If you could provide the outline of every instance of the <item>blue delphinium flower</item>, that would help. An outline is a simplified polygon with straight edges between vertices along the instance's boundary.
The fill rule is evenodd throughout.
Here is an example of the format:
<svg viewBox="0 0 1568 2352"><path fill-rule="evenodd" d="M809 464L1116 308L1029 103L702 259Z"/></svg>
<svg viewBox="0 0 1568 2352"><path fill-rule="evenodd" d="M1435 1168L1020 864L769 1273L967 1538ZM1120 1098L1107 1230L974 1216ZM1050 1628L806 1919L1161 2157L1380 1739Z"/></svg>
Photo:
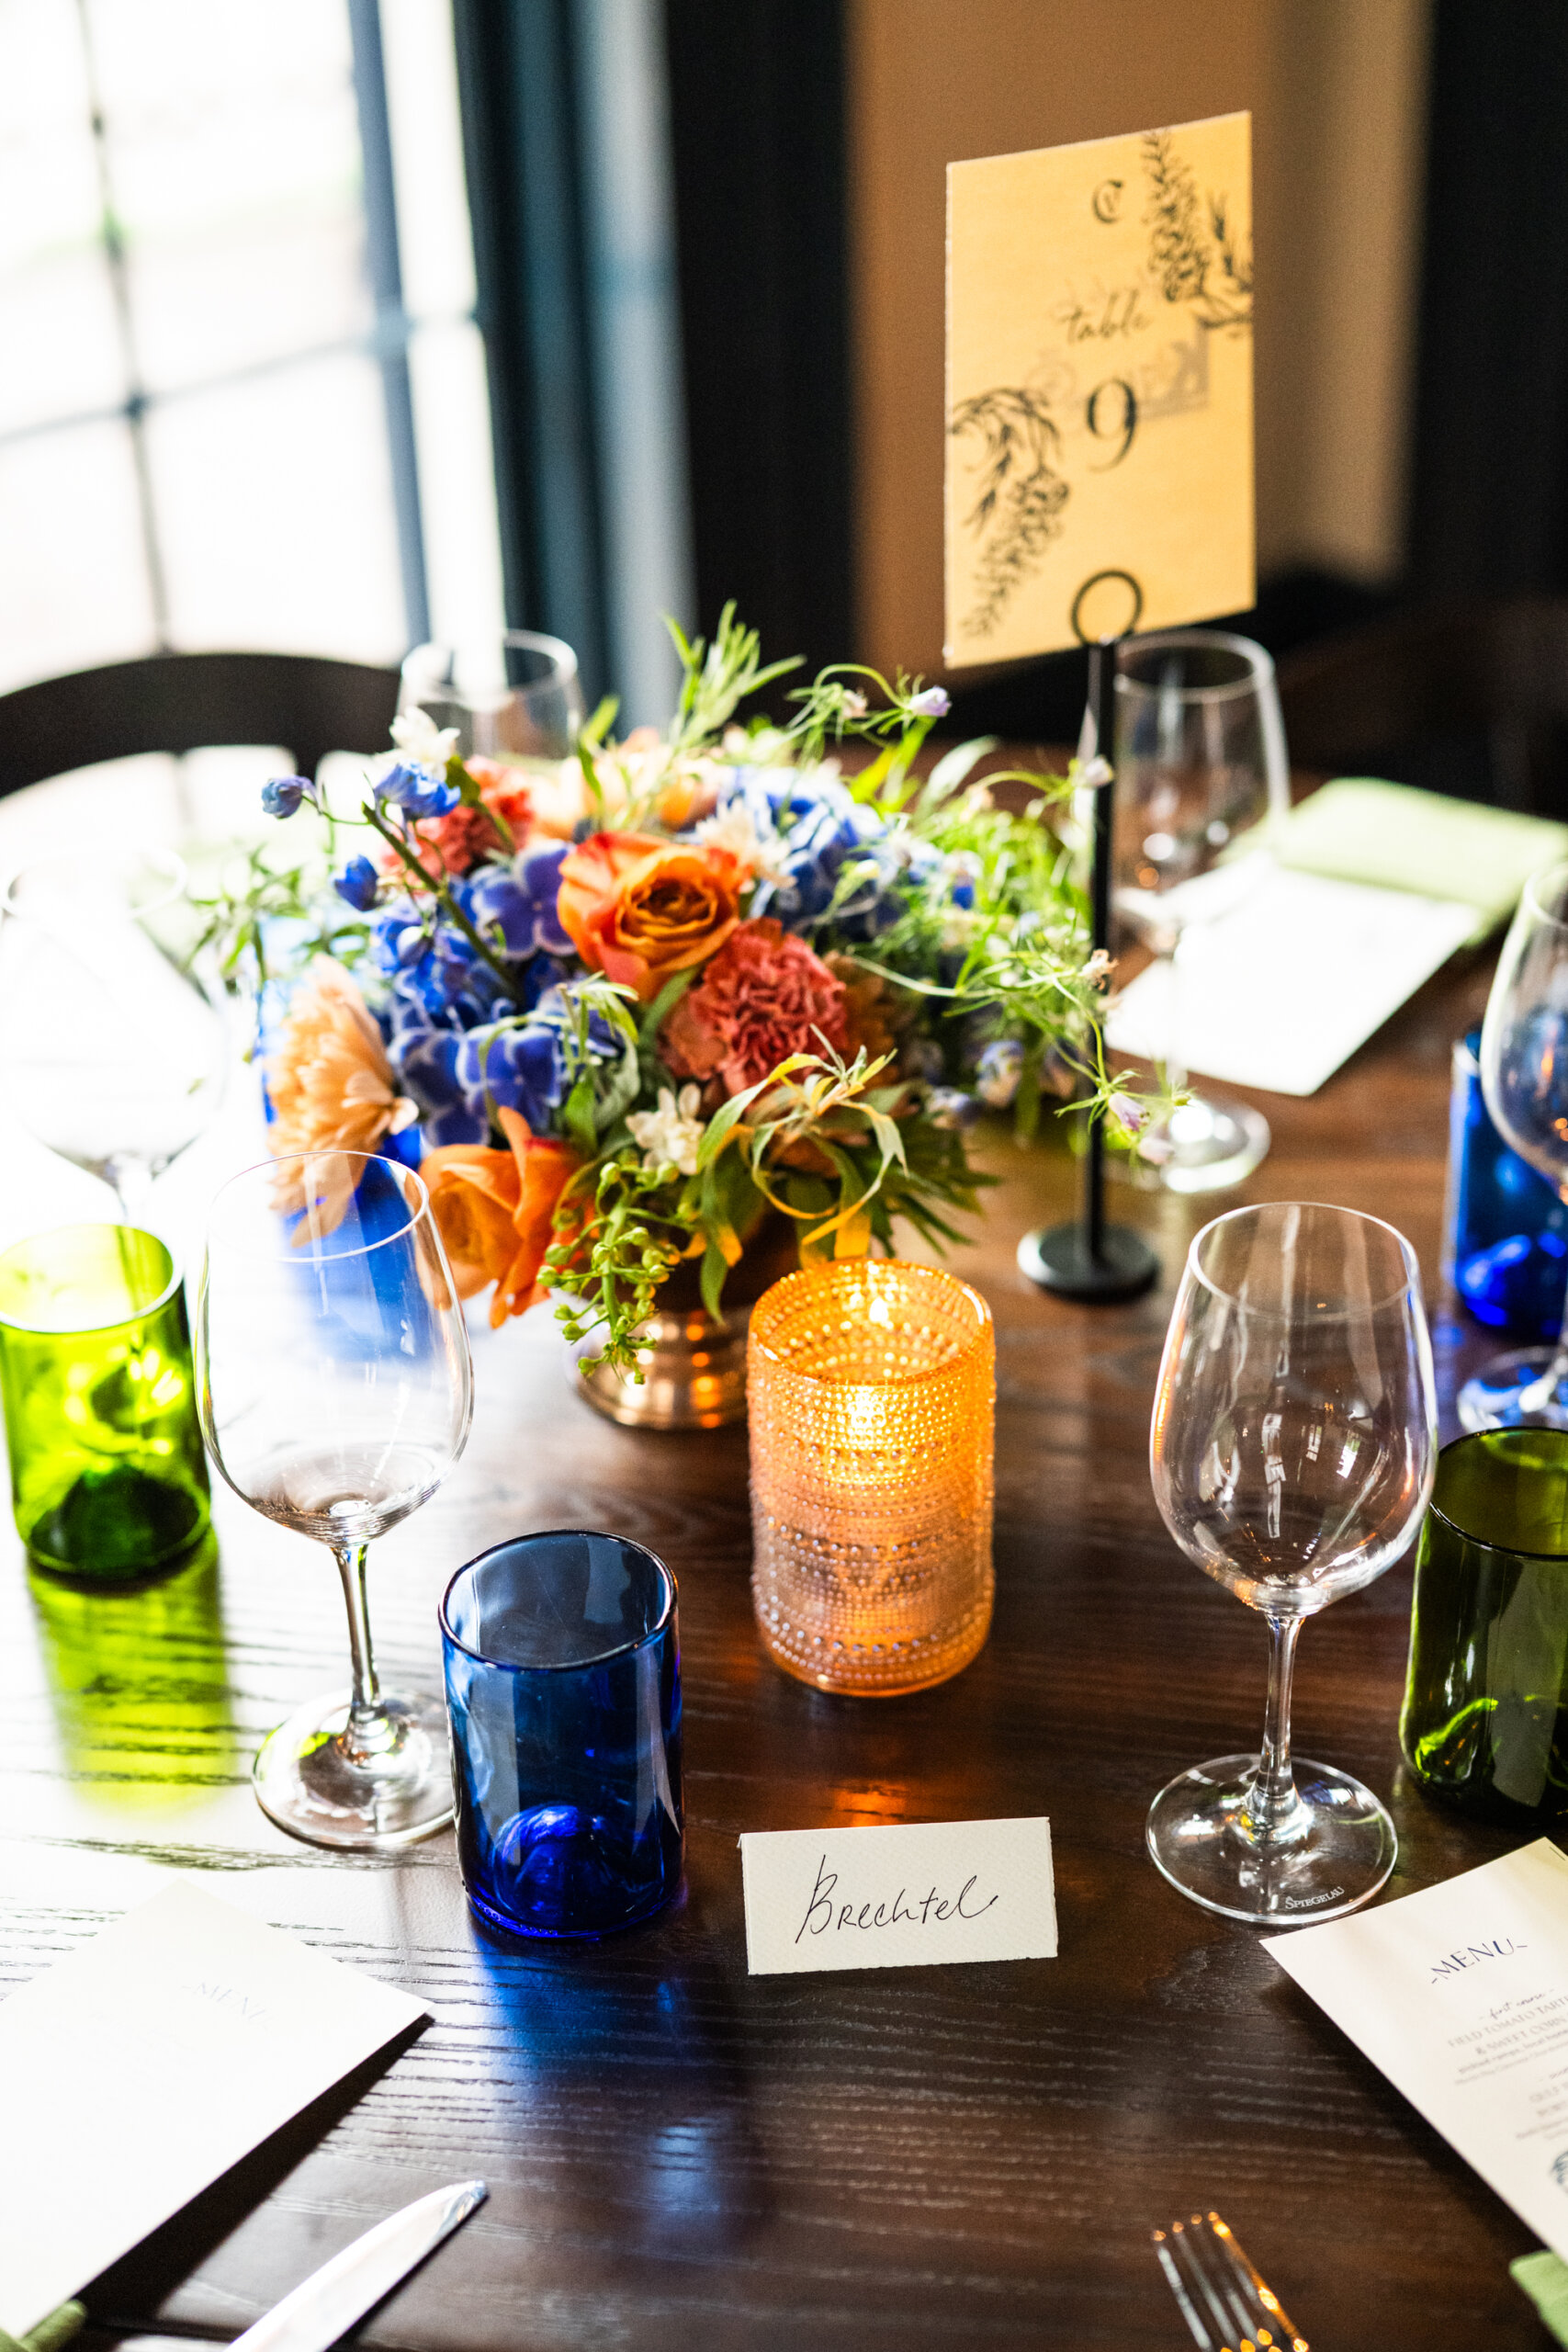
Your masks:
<svg viewBox="0 0 1568 2352"><path fill-rule="evenodd" d="M468 1098L519 1112L536 1135L548 1132L552 1112L558 1108L566 1091L566 1065L561 1029L553 1022L533 1018L513 1024L483 1030L460 1039L455 1063L456 1073Z"/></svg>
<svg viewBox="0 0 1568 2352"><path fill-rule="evenodd" d="M562 956L571 952L571 940L560 925L557 910L559 871L568 845L558 843L527 851L508 864L487 866L472 881L470 901L472 920L487 940L497 935L505 956L521 961L541 951Z"/></svg>
<svg viewBox="0 0 1568 2352"><path fill-rule="evenodd" d="M1022 1073L1024 1052L1021 1043L1015 1039L999 1039L987 1045L980 1056L976 1071L976 1091L981 1101L990 1108L1004 1109L1011 1104L1017 1094Z"/></svg>
<svg viewBox="0 0 1568 2352"><path fill-rule="evenodd" d="M374 784L374 797L378 806L398 806L412 820L441 817L457 806L461 796L457 790L429 768L417 763L399 762Z"/></svg>
<svg viewBox="0 0 1568 2352"><path fill-rule="evenodd" d="M305 799L310 799L314 807L320 808L316 786L310 779L297 775L272 778L262 787L263 812L280 820L292 817Z"/></svg>
<svg viewBox="0 0 1568 2352"><path fill-rule="evenodd" d="M349 861L343 873L334 878L334 888L340 896L360 911L368 911L376 901L380 878L370 860L360 854Z"/></svg>
<svg viewBox="0 0 1568 2352"><path fill-rule="evenodd" d="M835 925L849 938L869 939L897 918L903 907L886 886L897 868L897 854L886 818L867 804L856 802L846 787L831 775L808 781L794 776L782 785L772 781L767 771L737 769L719 791L720 810L739 799L746 805L758 836L773 835L781 846L752 896L750 913L773 915L792 931L806 931L820 921L832 904L845 863L868 864L865 879L835 911Z"/></svg>
<svg viewBox="0 0 1568 2352"><path fill-rule="evenodd" d="M435 1023L417 1002L404 1000L395 1002L389 1052L401 1088L421 1106L423 1136L429 1147L485 1142L490 1128L482 1097L463 1086L456 1064L465 1035L457 1026Z"/></svg>
<svg viewBox="0 0 1568 2352"><path fill-rule="evenodd" d="M928 1117L934 1127L945 1130L964 1129L974 1125L978 1115L979 1105L975 1096L962 1090L948 1088L935 1088L927 1095L926 1105Z"/></svg>

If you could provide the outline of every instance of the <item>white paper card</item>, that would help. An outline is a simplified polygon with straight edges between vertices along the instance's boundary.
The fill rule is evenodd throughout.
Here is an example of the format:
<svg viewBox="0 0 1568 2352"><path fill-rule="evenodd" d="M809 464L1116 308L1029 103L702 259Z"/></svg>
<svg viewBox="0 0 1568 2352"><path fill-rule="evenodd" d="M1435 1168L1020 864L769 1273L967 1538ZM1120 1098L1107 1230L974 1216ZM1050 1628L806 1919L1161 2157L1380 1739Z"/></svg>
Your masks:
<svg viewBox="0 0 1568 2352"><path fill-rule="evenodd" d="M0 2005L0 2328L19 2336L118 2258L299 2111L427 2012L405 1994L342 1965L185 1882L175 1881Z"/></svg>
<svg viewBox="0 0 1568 2352"><path fill-rule="evenodd" d="M1216 1080L1294 1095L1310 1095L1475 931L1479 910L1468 904L1276 868L1238 905L1213 922L1190 926L1180 942L1173 1004L1171 966L1157 961L1134 980L1113 1005L1107 1027L1108 1043L1118 1052L1163 1060L1169 1050L1174 1015L1182 1056L1190 1070Z"/></svg>
<svg viewBox="0 0 1568 2352"><path fill-rule="evenodd" d="M1519 1851L1367 1913L1266 1940L1273 1957L1556 2254L1568 2259L1568 1857L1542 1838Z"/></svg>
<svg viewBox="0 0 1568 2352"><path fill-rule="evenodd" d="M740 1838L750 1973L758 1974L1056 1956L1057 1941L1049 1823L1040 1817L747 1834Z"/></svg>

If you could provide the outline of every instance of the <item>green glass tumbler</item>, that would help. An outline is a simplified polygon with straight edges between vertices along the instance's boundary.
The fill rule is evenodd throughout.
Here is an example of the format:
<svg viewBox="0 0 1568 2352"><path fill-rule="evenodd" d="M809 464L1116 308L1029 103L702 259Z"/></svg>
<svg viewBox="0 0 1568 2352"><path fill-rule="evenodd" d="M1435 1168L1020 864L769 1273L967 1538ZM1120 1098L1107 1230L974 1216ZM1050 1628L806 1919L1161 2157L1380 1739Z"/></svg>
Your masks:
<svg viewBox="0 0 1568 2352"><path fill-rule="evenodd" d="M78 1225L46 1232L0 1253L0 1383L17 1530L39 1566L82 1579L119 1583L152 1575L185 1557L209 1526L209 1479L195 1406L190 1340L182 1285L168 1250L152 1235L119 1225Z"/></svg>
<svg viewBox="0 0 1568 2352"><path fill-rule="evenodd" d="M1423 1790L1475 1818L1527 1829L1568 1815L1568 1431L1529 1427L1483 1430L1461 1437L1443 1450L1417 1548L1407 1681L1400 1728L1404 1758Z"/></svg>

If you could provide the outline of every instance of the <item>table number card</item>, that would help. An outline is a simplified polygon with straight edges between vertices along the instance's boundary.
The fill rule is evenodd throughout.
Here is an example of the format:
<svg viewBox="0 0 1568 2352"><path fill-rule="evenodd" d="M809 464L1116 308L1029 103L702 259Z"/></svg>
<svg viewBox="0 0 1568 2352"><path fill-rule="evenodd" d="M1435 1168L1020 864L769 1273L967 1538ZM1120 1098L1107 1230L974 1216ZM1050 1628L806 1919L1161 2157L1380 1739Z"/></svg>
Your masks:
<svg viewBox="0 0 1568 2352"><path fill-rule="evenodd" d="M1044 1817L747 1834L740 1838L750 1973L758 1974L1055 1957L1057 1945L1049 1825Z"/></svg>
<svg viewBox="0 0 1568 2352"><path fill-rule="evenodd" d="M946 661L956 667L1037 654L1104 635L1190 623L1249 607L1254 600L1250 116L1239 113L1139 134L951 164L948 175L948 366L946 503Z"/></svg>

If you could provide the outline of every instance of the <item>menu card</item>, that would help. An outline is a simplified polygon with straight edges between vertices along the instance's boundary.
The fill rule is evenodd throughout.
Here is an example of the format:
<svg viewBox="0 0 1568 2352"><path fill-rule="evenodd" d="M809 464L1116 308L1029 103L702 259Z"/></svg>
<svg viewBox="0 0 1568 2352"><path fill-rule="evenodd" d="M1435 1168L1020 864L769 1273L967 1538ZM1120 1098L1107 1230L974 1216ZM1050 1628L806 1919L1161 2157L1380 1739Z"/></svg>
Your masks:
<svg viewBox="0 0 1568 2352"><path fill-rule="evenodd" d="M1520 1851L1369 1912L1266 1940L1269 1952L1557 2255L1568 2259L1568 1857L1544 1838Z"/></svg>
<svg viewBox="0 0 1568 2352"><path fill-rule="evenodd" d="M428 2014L416 2000L315 1951L183 1881L175 1881L0 2005L0 2329L20 2337L353 2068Z"/></svg>
<svg viewBox="0 0 1568 2352"><path fill-rule="evenodd" d="M1314 1092L1474 932L1478 914L1472 904L1275 868L1238 904L1213 922L1193 922L1180 937L1176 967L1156 959L1113 1000L1105 1034L1114 1052L1162 1062L1176 1043L1185 1068L1211 1079L1300 1097Z"/></svg>

